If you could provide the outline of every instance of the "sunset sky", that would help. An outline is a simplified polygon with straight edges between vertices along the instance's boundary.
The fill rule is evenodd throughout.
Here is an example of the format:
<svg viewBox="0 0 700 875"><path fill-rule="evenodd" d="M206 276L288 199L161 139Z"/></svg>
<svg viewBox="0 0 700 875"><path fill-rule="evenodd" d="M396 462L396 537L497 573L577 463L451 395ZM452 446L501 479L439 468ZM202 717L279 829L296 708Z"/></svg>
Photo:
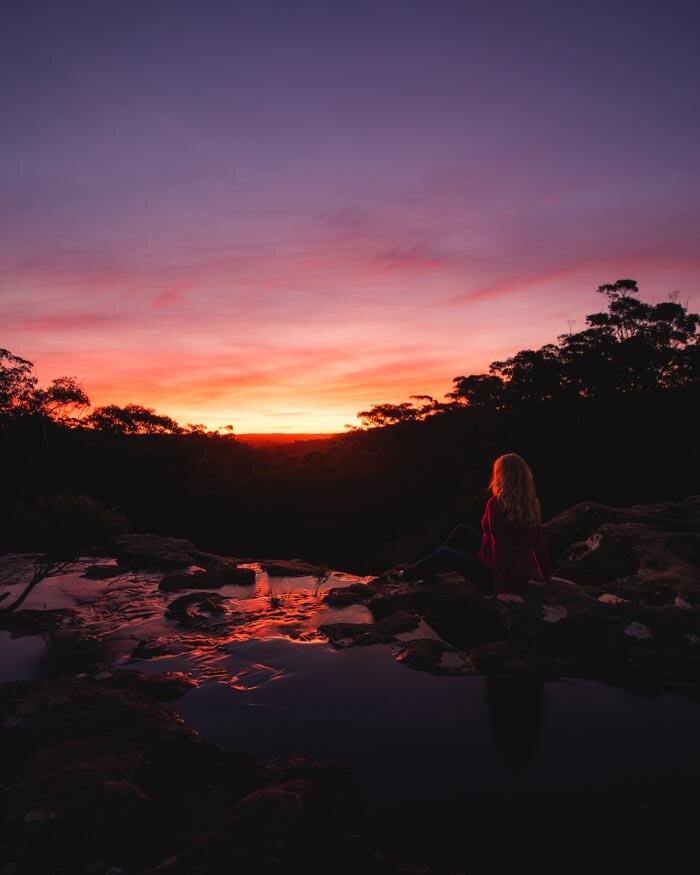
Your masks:
<svg viewBox="0 0 700 875"><path fill-rule="evenodd" d="M622 277L636 278L646 299L659 300L674 290L700 307L700 4L694 2L387 0L340 2L197 0L93 0L86 2L4 0L0 14L0 346L35 362L42 381L63 374L78 375L94 404L140 402L185 422L235 426L236 431L332 431L354 422L356 412L377 402L406 400L410 394L445 394L455 375L484 371L493 359L551 339L602 306L595 287Z"/></svg>

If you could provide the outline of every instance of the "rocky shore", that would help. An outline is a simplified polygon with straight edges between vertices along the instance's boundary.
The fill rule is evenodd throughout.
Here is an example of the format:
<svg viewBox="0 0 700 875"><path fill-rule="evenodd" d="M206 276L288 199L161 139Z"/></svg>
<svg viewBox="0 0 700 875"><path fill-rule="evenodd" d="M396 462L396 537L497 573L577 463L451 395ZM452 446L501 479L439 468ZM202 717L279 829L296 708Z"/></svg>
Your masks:
<svg viewBox="0 0 700 875"><path fill-rule="evenodd" d="M266 761L209 745L162 703L176 699L197 683L183 674L146 675L134 670L112 670L101 651L99 637L86 634L69 609L34 610L0 613L0 628L11 635L62 634L69 657L54 665L49 678L0 685L0 875L74 875L198 875L300 873L312 875L437 872L407 867L373 852L356 830L360 803L347 770L301 757ZM683 501L620 509L584 502L546 524L546 536L558 579L548 585L534 581L523 588L521 603L501 602L454 574L443 574L430 583L411 585L394 582L386 575L340 588L330 585L320 603L334 607L366 606L367 621L321 623L320 632L335 649L383 644L405 668L447 676L476 674L538 681L564 677L593 678L647 693L675 689L697 699L700 695L700 496ZM86 580L108 581L131 569L158 572L166 619L188 628L221 630L240 619L224 586L249 586L256 578L247 561L201 553L188 540L129 534L116 545L112 562L96 562L82 571ZM259 564L269 574L325 581L329 572L300 561L264 560ZM135 659L158 655L159 650L142 641L134 649Z"/></svg>
<svg viewBox="0 0 700 875"><path fill-rule="evenodd" d="M521 602L500 602L455 574L442 574L426 584L401 584L383 576L366 584L328 591L326 598L332 605L366 604L376 621L368 625L335 624L323 628L333 645L342 647L393 640L387 630L392 624L406 632L423 618L444 642L413 640L404 644L394 637L398 658L410 667L440 673L491 673L555 678L565 676L588 677L635 688L684 690L696 696L700 691L700 497L694 496L680 502L617 509L590 502L580 504L545 524L545 534L557 578L548 584L532 581L521 590ZM444 664L444 653L461 653L463 665Z"/></svg>
<svg viewBox="0 0 700 875"><path fill-rule="evenodd" d="M348 772L341 767L316 763L302 756L268 762L206 744L158 701L178 697L192 683L182 676L146 676L129 670L60 680L0 685L1 738L0 774L3 809L0 837L0 871L5 875L57 875L83 873L94 875L161 875L222 875L235 872L257 875L288 872L403 873L426 871L405 868L372 852L352 830L358 804Z"/></svg>

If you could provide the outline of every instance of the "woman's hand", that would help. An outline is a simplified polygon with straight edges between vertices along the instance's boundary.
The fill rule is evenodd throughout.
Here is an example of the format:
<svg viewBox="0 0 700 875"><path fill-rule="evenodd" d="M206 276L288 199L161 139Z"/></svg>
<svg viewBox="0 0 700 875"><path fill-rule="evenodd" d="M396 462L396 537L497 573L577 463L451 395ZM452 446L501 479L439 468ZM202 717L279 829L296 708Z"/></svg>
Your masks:
<svg viewBox="0 0 700 875"><path fill-rule="evenodd" d="M502 602L517 603L523 603L523 598L515 593L507 593L503 592L496 595L496 599Z"/></svg>

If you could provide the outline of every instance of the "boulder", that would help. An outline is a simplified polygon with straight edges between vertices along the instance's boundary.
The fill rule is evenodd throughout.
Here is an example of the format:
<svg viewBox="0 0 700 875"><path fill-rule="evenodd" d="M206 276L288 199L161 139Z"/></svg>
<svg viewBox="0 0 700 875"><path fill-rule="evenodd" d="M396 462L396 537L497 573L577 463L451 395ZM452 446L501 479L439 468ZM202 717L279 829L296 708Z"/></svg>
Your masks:
<svg viewBox="0 0 700 875"><path fill-rule="evenodd" d="M125 670L109 671L96 675L95 679L103 685L113 689L118 689L136 691L143 694L152 701L166 701L179 698L189 690L197 686L197 682L188 675L180 672L168 672L152 675L137 671Z"/></svg>
<svg viewBox="0 0 700 875"><path fill-rule="evenodd" d="M363 646L384 643L394 643L398 634L412 631L418 627L420 620L419 615L403 611L398 611L374 623L338 623L326 624L319 627L319 632L327 636L333 647L344 648L352 646Z"/></svg>
<svg viewBox="0 0 700 875"><path fill-rule="evenodd" d="M160 536L149 534L128 534L117 538L116 554L118 564L123 567L138 570L153 570L172 571L193 566L198 566L209 571L218 569L223 565L236 565L242 561L200 551L187 539Z"/></svg>
<svg viewBox="0 0 700 875"><path fill-rule="evenodd" d="M412 639L401 645L395 653L396 660L410 668L435 674L451 674L462 673L459 659L457 665L444 665L443 661L446 654L452 654L456 653L455 649L436 639Z"/></svg>
<svg viewBox="0 0 700 875"><path fill-rule="evenodd" d="M205 623L214 615L223 615L227 613L228 599L216 593L205 592L185 595L178 597L168 604L166 611L166 616L183 624L194 625Z"/></svg>
<svg viewBox="0 0 700 875"><path fill-rule="evenodd" d="M259 563L262 570L271 576L284 576L288 577L305 576L312 576L316 577L328 574L328 569L309 563L299 560L264 560Z"/></svg>
<svg viewBox="0 0 700 875"><path fill-rule="evenodd" d="M19 609L14 611L4 612L0 610L0 629L10 632L13 636L34 635L55 631L67 626L73 622L75 618L74 611L67 609L33 610L27 609Z"/></svg>
<svg viewBox="0 0 700 875"><path fill-rule="evenodd" d="M159 585L159 589L165 591L176 591L184 589L207 589L216 588L231 584L250 586L254 584L256 579L255 570L248 568L242 568L233 563L222 562L212 570L182 571L173 572L163 577Z"/></svg>
<svg viewBox="0 0 700 875"><path fill-rule="evenodd" d="M101 580L113 578L125 573L125 569L117 565L96 564L90 566L83 571L81 577L93 580Z"/></svg>

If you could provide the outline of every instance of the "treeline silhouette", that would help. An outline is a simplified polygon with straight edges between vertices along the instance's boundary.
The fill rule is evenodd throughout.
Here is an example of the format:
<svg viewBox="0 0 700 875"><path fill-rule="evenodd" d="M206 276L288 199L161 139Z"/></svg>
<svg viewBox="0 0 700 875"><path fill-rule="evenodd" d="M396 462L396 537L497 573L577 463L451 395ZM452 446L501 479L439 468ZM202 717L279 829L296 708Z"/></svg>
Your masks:
<svg viewBox="0 0 700 875"><path fill-rule="evenodd" d="M55 520L74 512L94 541L105 528L88 522L104 506L127 518L130 529L189 537L201 547L239 557L299 557L366 574L418 556L460 520L478 527L491 460L502 452L515 451L525 456L535 471L545 519L582 499L622 504L680 498L699 490L698 440L690 418L698 406L698 317L674 297L655 305L638 300L635 281L621 280L598 289L607 302L606 311L586 317L586 329L561 335L555 343L493 363L489 373L456 377L444 402L422 396L401 404L380 404L358 414L364 427L324 440L274 447L250 447L236 439L230 426L223 432L207 432L202 425L183 426L141 405L109 406L93 409L77 379L63 377L39 388L30 361L0 350L0 471L3 487L0 503L0 549L42 549L38 516Z"/></svg>

